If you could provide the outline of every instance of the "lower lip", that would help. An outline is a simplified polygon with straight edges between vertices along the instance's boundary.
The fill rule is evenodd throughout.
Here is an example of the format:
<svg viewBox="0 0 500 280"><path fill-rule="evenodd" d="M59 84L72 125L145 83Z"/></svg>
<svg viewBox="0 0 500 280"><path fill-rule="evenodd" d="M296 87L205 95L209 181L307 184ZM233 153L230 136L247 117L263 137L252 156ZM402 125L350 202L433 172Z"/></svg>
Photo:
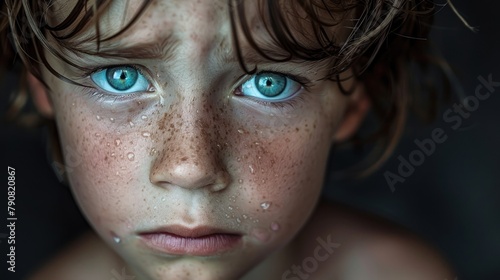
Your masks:
<svg viewBox="0 0 500 280"><path fill-rule="evenodd" d="M146 245L156 250L158 250L168 254L177 255L185 255L206 256L217 255L228 251L239 245L242 236L233 234L215 234L203 236L195 238L180 236L168 233L152 233L140 235L142 238Z"/></svg>

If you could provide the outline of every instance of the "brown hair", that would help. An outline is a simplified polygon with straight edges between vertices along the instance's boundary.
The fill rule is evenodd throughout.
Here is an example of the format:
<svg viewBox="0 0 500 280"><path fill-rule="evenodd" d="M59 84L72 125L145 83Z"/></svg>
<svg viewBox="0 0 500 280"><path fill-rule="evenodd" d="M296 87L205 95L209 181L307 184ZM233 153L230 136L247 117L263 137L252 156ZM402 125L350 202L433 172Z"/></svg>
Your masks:
<svg viewBox="0 0 500 280"><path fill-rule="evenodd" d="M323 63L327 65L327 74L322 78L341 82L340 74L351 68L354 77L368 88L366 92L371 101L374 114L378 120L377 128L366 137L354 136L351 142L359 147L367 141L376 142L375 156L370 158L371 166L364 171L371 171L388 157L395 146L403 130L408 111L417 108L423 117L433 117L437 111L438 91L448 89L448 82L446 64L432 55L428 37L435 11L434 2L427 0L305 0L286 1L289 5L285 7L285 1L258 0L260 15L265 22L265 27L281 51L277 55L258 43L254 38L246 17L244 0L228 0L234 42L241 67L250 74L256 70L247 67L238 43L242 34L256 52L265 58L275 62L296 60ZM60 49L78 52L75 36L91 24L95 25L95 37L85 40L95 40L97 44L94 55L99 55L99 44L119 36L137 20L153 0L144 0L137 13L120 32L105 38L101 37L98 19L110 4L111 0L96 0L90 5L88 0L79 0L65 19L53 26L48 23L47 16L51 12L50 0L5 0L0 3L1 17L0 22L0 74L13 62L16 56L23 62L24 70L32 73L42 81L40 71L42 63L51 73L68 82L75 83L52 68L45 57L44 49L69 65L81 69L77 63L68 59ZM290 23L291 19L299 19L311 32L305 35L316 42L313 47L303 44L292 30L298 28ZM331 28L347 22L351 31L347 38L336 38ZM440 78L429 83L424 83L427 73L437 73ZM53 38L61 48L56 48L48 42L48 38ZM341 88L346 95L354 89Z"/></svg>

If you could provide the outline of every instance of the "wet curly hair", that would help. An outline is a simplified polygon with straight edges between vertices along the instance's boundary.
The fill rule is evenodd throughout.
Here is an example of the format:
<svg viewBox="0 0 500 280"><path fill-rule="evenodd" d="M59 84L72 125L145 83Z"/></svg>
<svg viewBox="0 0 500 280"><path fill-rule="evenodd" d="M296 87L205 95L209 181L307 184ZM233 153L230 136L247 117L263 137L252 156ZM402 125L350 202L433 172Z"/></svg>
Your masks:
<svg viewBox="0 0 500 280"><path fill-rule="evenodd" d="M438 6L431 0L263 0L255 1L268 33L279 48L279 52L268 49L254 38L251 26L246 17L245 0L227 0L232 27L233 43L239 63L244 71L251 74L257 70L248 66L244 60L239 40L244 37L252 48L264 58L278 63L285 61L306 61L323 65L326 75L317 78L337 81L341 86L341 74L347 72L368 89L366 93L372 103L372 112L377 122L372 131L365 135L354 135L349 143L360 147L369 142L375 145L364 171L370 172L390 155L402 133L408 113L413 110L426 119L434 117L443 94L450 91L447 65L432 52L431 43L427 40ZM98 18L109 6L112 0L77 0L66 18L59 22L51 25L49 21L55 0L1 0L0 5L0 77L15 64L24 75L29 71L43 82L41 71L42 65L57 77L71 83L76 83L55 70L44 56L48 52L72 67L81 69L77 62L70 59L61 50L102 56L99 47L101 43L118 37L137 21L153 0L143 0L136 13L118 33L105 37L101 36ZM93 24L95 28L95 37L84 39L97 42L94 51L79 49L81 42L75 39L84 30ZM19 86L13 108L9 113L11 118L19 112L26 95L24 88ZM342 24L350 32L346 38L337 37L331 28ZM298 38L298 34L304 35L316 44L305 44ZM341 87L343 93L350 94L354 89Z"/></svg>

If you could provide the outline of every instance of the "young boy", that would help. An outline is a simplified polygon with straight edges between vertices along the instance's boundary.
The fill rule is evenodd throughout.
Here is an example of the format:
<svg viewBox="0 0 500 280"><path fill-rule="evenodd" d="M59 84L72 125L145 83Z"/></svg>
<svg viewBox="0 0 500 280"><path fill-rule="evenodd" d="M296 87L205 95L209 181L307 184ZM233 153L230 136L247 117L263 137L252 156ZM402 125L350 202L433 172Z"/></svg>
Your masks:
<svg viewBox="0 0 500 280"><path fill-rule="evenodd" d="M427 50L427 42L409 38L426 38L434 7L426 1L237 1L168 0L88 1L83 0L23 1L4 0L2 10L6 15L0 23L4 67L15 52L30 73L27 80L39 112L56 123L69 185L76 200L95 232L88 234L34 275L31 279L110 279L117 270L127 279L455 279L445 261L422 241L400 228L366 214L321 200L320 196L329 153L333 144L345 142L353 136L370 108L383 119L380 129L382 159L390 151L402 129L411 98L423 93L411 86L410 63L427 65L428 61L420 60Z"/></svg>

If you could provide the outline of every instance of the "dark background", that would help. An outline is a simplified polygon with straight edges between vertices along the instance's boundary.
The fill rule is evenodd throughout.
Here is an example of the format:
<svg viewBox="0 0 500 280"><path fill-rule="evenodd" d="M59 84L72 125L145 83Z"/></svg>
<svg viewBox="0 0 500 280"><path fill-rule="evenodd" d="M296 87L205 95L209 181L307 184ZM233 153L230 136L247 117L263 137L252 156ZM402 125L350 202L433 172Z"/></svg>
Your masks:
<svg viewBox="0 0 500 280"><path fill-rule="evenodd" d="M441 251L457 271L457 279L500 280L500 173L500 130L498 126L500 99L500 86L487 100L481 101L477 110L456 131L439 114L435 122L426 126L410 121L401 143L386 164L366 180L359 182L331 180L334 186L325 196L377 214L411 229ZM21 279L52 256L85 229L87 225L76 207L67 188L60 184L49 164L46 152L46 129L24 130L3 122L0 127L0 162L3 169L9 166L16 168L16 268L16 274L6 273L7 240L1 234L7 232L5 225L0 228L0 279ZM454 0L455 5L468 21L479 29L478 33L470 32L451 11L450 7L444 7L438 14L432 37L445 58L453 65L465 96L473 95L479 83L478 76L487 77L491 74L494 81L500 81L500 41L498 35L500 2L492 0L474 1ZM431 131L436 128L442 128L448 137L444 143L437 145L435 152L402 183L396 183L394 192L390 189L384 177L384 172L389 171L397 174L400 155L407 159L409 154L417 148L413 141L431 137ZM9 99L7 84L15 79L9 76L1 82L0 109L4 112ZM3 204L0 217L6 217L7 192L2 190ZM452 108L453 101L441 111Z"/></svg>

